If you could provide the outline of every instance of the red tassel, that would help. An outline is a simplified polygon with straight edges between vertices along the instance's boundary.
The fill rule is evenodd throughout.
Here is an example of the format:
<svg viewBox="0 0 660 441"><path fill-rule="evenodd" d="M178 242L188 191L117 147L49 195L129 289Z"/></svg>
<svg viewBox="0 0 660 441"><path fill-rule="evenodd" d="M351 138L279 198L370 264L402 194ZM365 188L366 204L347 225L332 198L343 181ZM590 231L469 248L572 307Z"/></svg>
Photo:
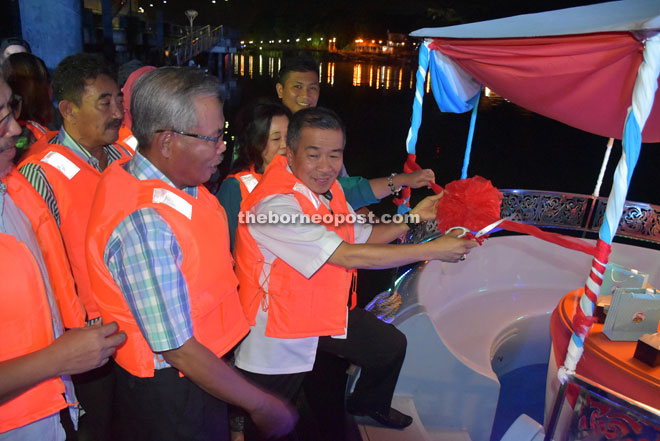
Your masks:
<svg viewBox="0 0 660 441"><path fill-rule="evenodd" d="M445 231L454 226L463 226L472 231L477 231L500 219L500 209L502 194L492 185L491 181L479 176L475 176L471 178L454 181L446 185L444 195L438 203L437 210L438 227L440 231Z"/></svg>

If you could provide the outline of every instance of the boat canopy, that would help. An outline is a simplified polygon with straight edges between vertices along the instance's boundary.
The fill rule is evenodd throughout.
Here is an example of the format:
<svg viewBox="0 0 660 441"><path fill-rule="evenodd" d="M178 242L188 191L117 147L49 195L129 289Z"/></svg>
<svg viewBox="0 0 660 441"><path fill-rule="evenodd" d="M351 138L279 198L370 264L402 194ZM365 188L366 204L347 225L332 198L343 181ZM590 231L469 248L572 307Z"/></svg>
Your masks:
<svg viewBox="0 0 660 441"><path fill-rule="evenodd" d="M631 31L656 31L660 29L660 3L656 0L624 0L532 14L526 14L481 22L434 28L424 28L413 32L409 35L415 37L472 39L483 38L513 38L570 35L610 32Z"/></svg>
<svg viewBox="0 0 660 441"><path fill-rule="evenodd" d="M410 35L428 38L421 46L412 121L406 145L409 154L407 162L409 169L415 164L415 145L420 122L425 79L428 66L435 98L442 111L463 112L473 108L472 131L481 87L486 86L520 106L586 131L611 138L622 139L623 152L614 173L613 183L596 245L589 253L593 255L592 266L572 322L575 330L571 339L564 364L557 372L563 384L575 370L583 352L584 340L593 322L593 314L614 237L621 218L630 180L639 157L642 142L660 142L660 96L657 79L660 75L660 0L625 0L582 7L518 16L471 24L415 31ZM462 177L466 178L471 144L468 140Z"/></svg>
<svg viewBox="0 0 660 441"><path fill-rule="evenodd" d="M518 105L527 109L585 131L610 138L621 139L628 111L632 103L633 89L640 65L644 60L643 52L646 40L660 32L660 0L624 0L553 11L522 15L481 22L437 28L426 28L411 32L411 36L428 38L431 54L431 66L452 64L459 73L457 77L466 76ZM660 142L660 92L655 89L655 102L642 133L643 142ZM434 84L434 94L440 105L441 96ZM453 82L469 83L464 78Z"/></svg>

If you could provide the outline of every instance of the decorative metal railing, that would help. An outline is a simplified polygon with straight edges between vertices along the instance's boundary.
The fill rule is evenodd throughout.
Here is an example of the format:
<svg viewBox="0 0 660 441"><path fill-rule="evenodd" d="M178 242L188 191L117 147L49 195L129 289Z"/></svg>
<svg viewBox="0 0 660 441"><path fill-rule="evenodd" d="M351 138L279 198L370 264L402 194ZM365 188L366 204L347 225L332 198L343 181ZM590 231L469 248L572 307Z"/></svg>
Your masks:
<svg viewBox="0 0 660 441"><path fill-rule="evenodd" d="M184 64L197 55L212 48L220 38L224 37L223 27L222 25L212 29L209 25L196 30L192 33L180 38L165 48L165 54L174 61L176 65L180 65Z"/></svg>
<svg viewBox="0 0 660 441"><path fill-rule="evenodd" d="M540 227L558 228L588 233L597 233L603 222L607 202L607 198L576 194L555 192L527 190L501 190L503 197L501 208L501 216L509 218L514 221L526 224L530 224ZM618 236L660 244L660 206L629 201L624 205L624 209L617 233ZM406 234L405 242L420 242L437 235L435 222L429 222Z"/></svg>
<svg viewBox="0 0 660 441"><path fill-rule="evenodd" d="M597 234L603 221L607 199L598 197L567 193L526 190L501 190L503 197L501 208L501 217L507 217L514 221L546 228L556 228L586 233ZM644 203L626 202L621 220L617 232L617 236L638 240L653 244L654 247L660 244L660 207ZM409 278L399 278L389 289L375 296L366 308L382 320L389 323L394 319L402 303L402 298L399 287ZM422 224L407 233L403 239L403 243L420 243L437 237L441 234L437 230L437 221L433 220Z"/></svg>

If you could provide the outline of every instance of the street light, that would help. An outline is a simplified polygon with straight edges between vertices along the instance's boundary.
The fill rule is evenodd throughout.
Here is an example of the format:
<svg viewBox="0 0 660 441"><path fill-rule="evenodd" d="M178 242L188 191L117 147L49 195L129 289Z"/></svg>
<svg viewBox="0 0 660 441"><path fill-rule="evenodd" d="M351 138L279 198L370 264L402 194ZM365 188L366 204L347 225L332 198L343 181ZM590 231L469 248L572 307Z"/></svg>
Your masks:
<svg viewBox="0 0 660 441"><path fill-rule="evenodd" d="M192 39L193 29L193 23L194 19L198 16L198 12L195 10L190 9L185 11L185 15L188 17L190 24L190 33Z"/></svg>

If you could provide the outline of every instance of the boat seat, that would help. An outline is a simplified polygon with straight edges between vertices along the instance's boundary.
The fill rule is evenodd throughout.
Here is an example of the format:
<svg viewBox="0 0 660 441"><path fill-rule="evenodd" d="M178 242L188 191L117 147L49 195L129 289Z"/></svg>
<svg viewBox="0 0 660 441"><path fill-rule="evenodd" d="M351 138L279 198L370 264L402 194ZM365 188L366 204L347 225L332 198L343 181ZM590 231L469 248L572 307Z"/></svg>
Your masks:
<svg viewBox="0 0 660 441"><path fill-rule="evenodd" d="M545 435L543 426L527 415L522 413L514 422L504 434L500 441L542 441Z"/></svg>

